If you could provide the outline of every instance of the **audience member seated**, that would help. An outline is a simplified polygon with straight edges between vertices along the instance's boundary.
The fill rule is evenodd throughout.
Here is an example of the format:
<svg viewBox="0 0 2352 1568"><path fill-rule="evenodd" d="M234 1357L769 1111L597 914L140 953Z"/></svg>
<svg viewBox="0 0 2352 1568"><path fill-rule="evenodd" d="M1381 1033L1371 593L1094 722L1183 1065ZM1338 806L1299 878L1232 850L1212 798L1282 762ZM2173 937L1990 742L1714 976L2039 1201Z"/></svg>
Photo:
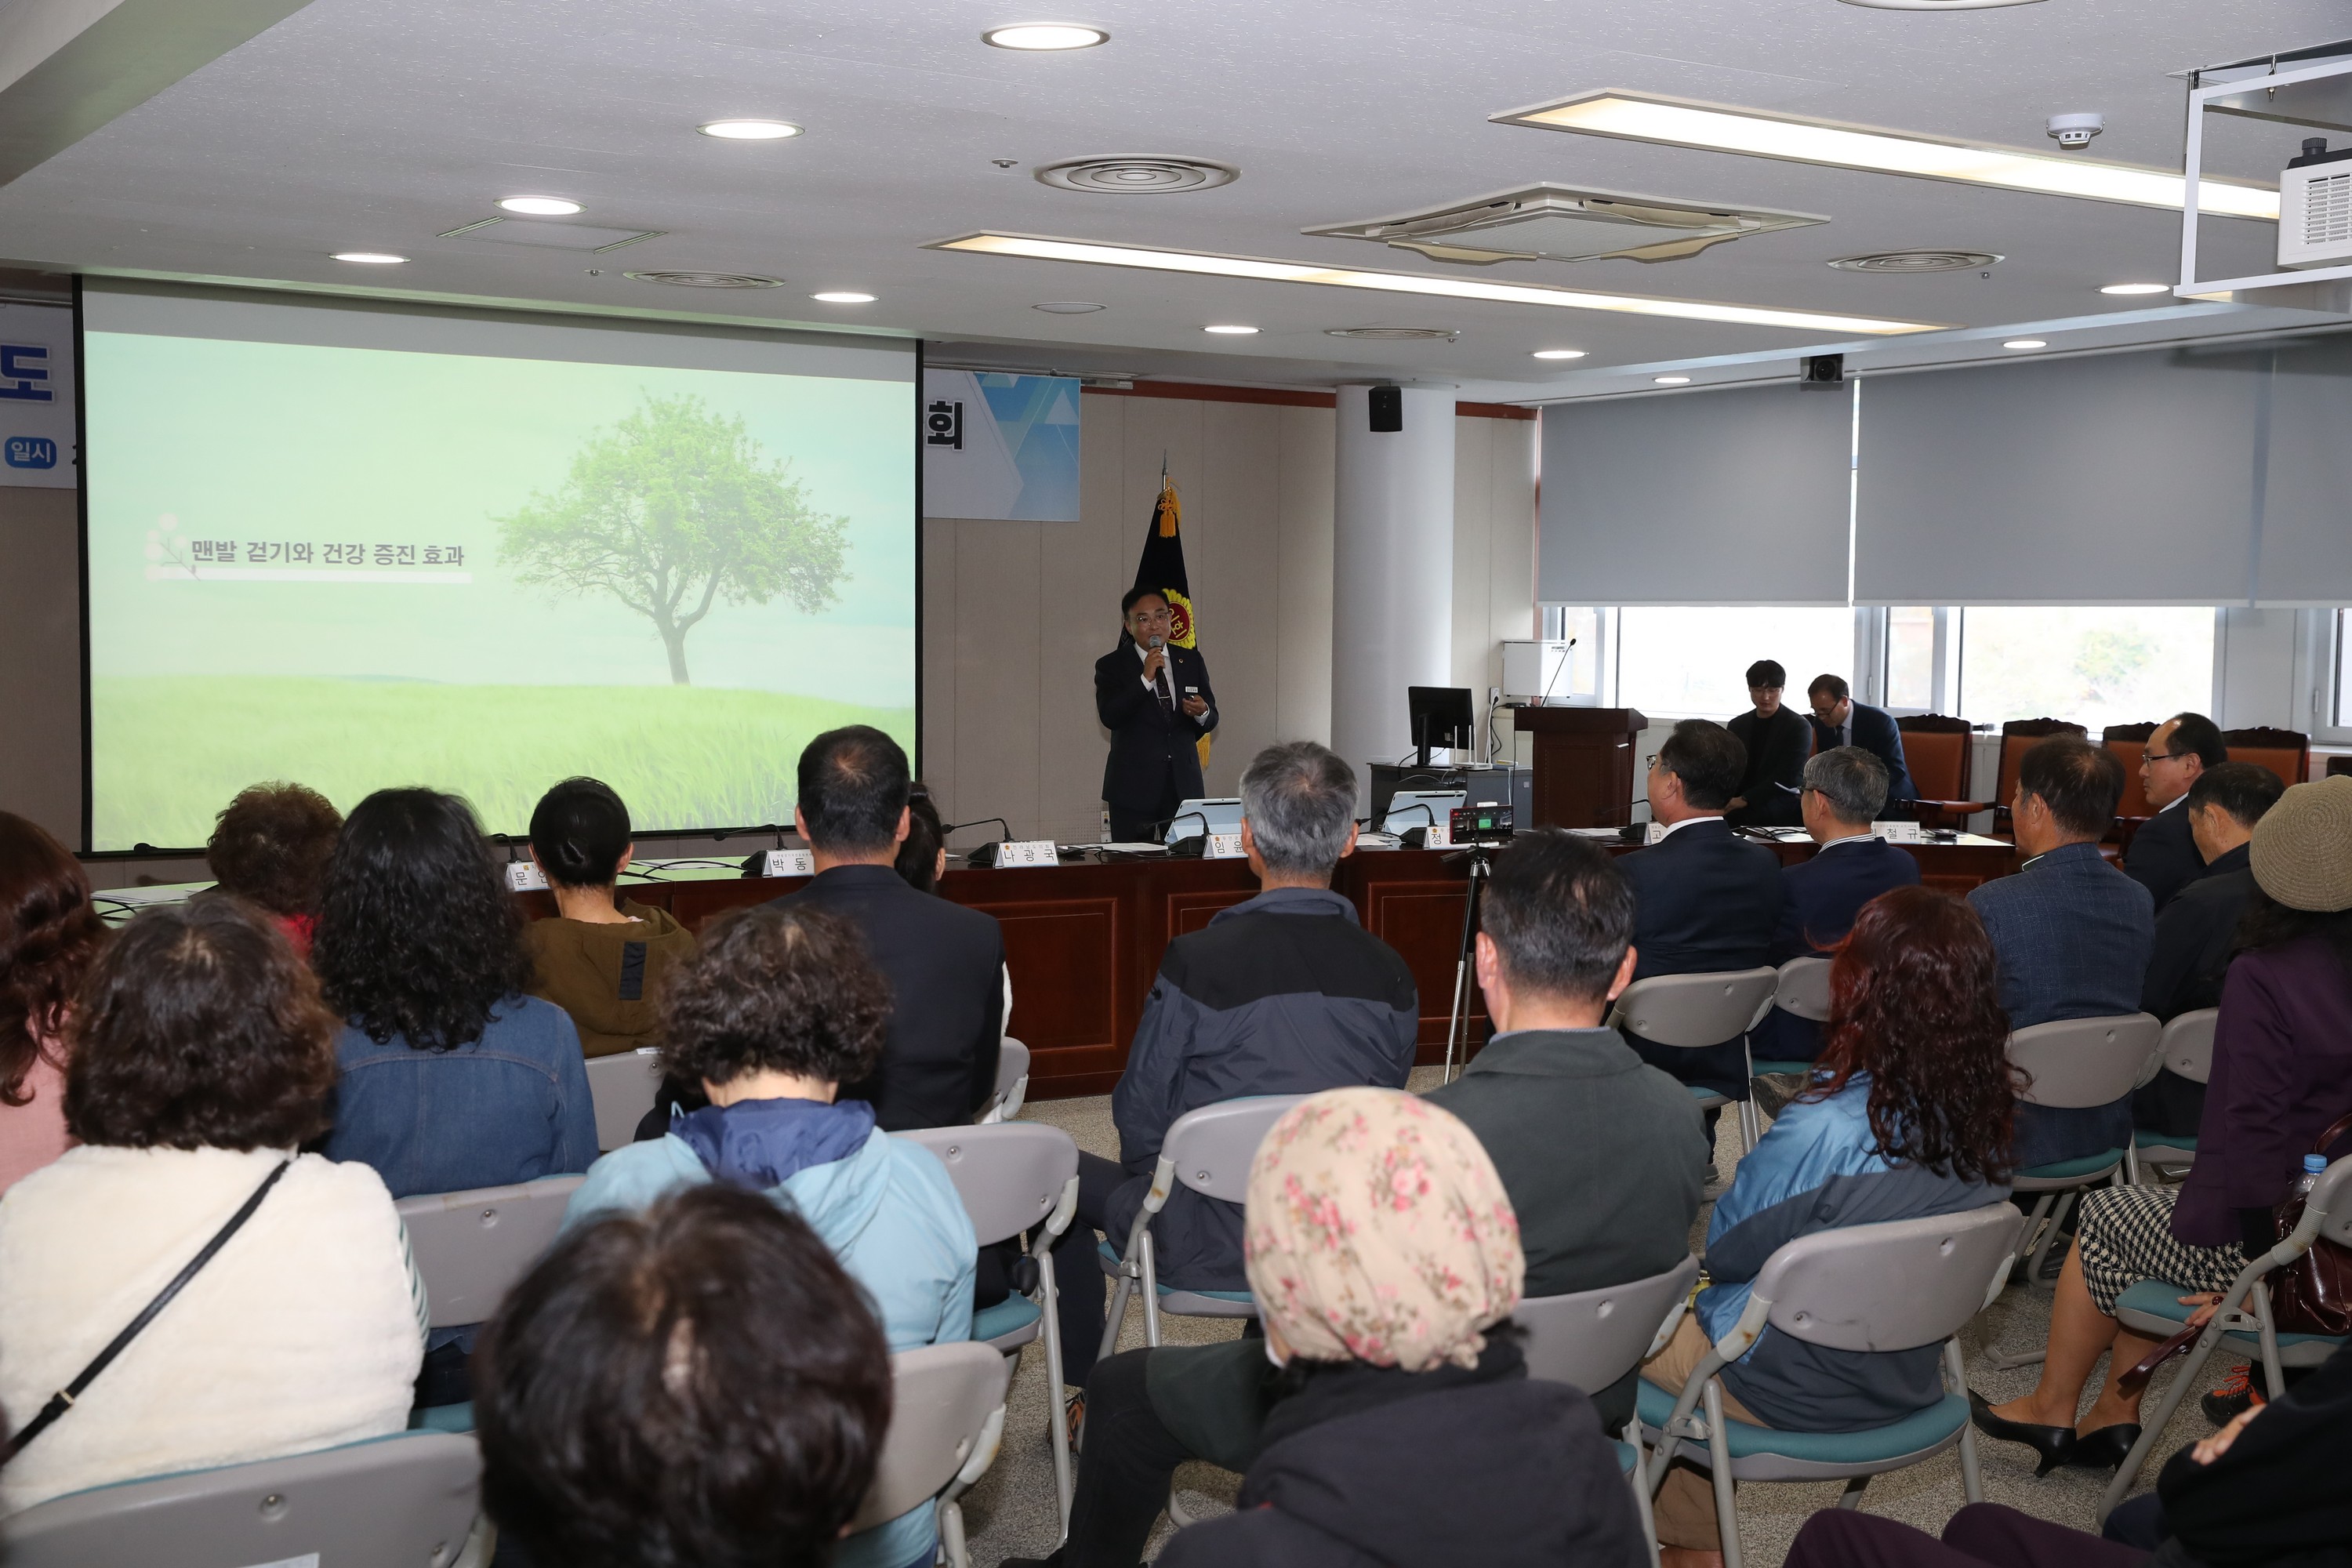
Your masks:
<svg viewBox="0 0 2352 1568"><path fill-rule="evenodd" d="M1601 1289L1660 1274L1683 1260L1700 1199L1707 1150L1696 1105L1678 1083L1641 1062L1601 1019L1631 978L1632 892L1605 852L1571 834L1549 828L1522 835L1497 857L1484 898L1475 963L1487 1010L1497 1032L1458 1079L1426 1097L1456 1116L1483 1145L1519 1219L1527 1295L1536 1298ZM1138 1561L1178 1464L1199 1458L1243 1472L1255 1460L1268 1415L1287 1387L1255 1338L1127 1352L1097 1364L1089 1382L1087 1444L1068 1540L1055 1568L1129 1567ZM1633 1413L1635 1382L1631 1374L1612 1389L1591 1391L1605 1428L1617 1431Z"/></svg>
<svg viewBox="0 0 2352 1568"><path fill-rule="evenodd" d="M540 800L530 821L530 856L545 876L559 915L525 923L522 941L535 976L529 994L558 1005L571 1017L588 1058L615 1054L654 1044L660 992L668 970L694 950L694 937L667 911L617 898L616 879L634 857L627 807L609 786L593 778L576 777L559 783Z"/></svg>
<svg viewBox="0 0 2352 1568"><path fill-rule="evenodd" d="M1001 931L993 917L916 890L893 868L901 845L910 833L910 780L907 757L896 741L870 726L851 726L820 734L802 752L798 765L795 826L812 848L816 876L807 886L773 902L843 915L861 931L866 950L888 983L887 1036L869 1078L842 1085L844 1097L871 1102L879 1126L889 1131L969 1123L992 1093L1003 1032L1004 952Z"/></svg>
<svg viewBox="0 0 2352 1568"><path fill-rule="evenodd" d="M1679 721L1650 763L1645 791L1654 819L1666 826L1663 840L1620 861L1635 895L1635 977L1751 969L1766 964L1785 898L1780 865L1772 850L1737 838L1722 816L1745 766L1741 744L1726 728L1700 719ZM1631 1037L1634 1052L1685 1083L1737 1100L1748 1099L1747 1060L1740 1037L1703 1049L1665 1047Z"/></svg>
<svg viewBox="0 0 2352 1568"><path fill-rule="evenodd" d="M1818 752L1848 746L1862 748L1876 758L1887 773L1886 803L1916 801L1917 791L1908 773L1900 727L1885 710L1853 700L1848 684L1842 677L1826 673L1816 677L1808 689L1814 750Z"/></svg>
<svg viewBox="0 0 2352 1568"><path fill-rule="evenodd" d="M1361 928L1353 902L1328 888L1338 862L1355 849L1356 774L1335 752L1311 742L1292 742L1261 751L1241 778L1243 846L1262 893L1214 913L1205 930L1179 935L1168 944L1111 1102L1121 1147L1118 1162L1082 1152L1077 1219L1055 1249L1066 1378L1083 1389L1103 1331L1106 1288L1095 1252L1095 1230L1121 1248L1145 1197L1169 1128L1185 1112L1234 1099L1365 1085L1402 1088L1412 1066L1419 1024L1418 991L1402 956ZM1158 1278L1190 1289L1244 1289L1240 1208L1179 1187L1152 1225Z"/></svg>
<svg viewBox="0 0 2352 1568"><path fill-rule="evenodd" d="M1709 1349L1740 1318L1758 1272L1781 1245L1841 1226L1974 1211L2006 1197L2015 1096L1991 945L1973 912L1934 889L1905 888L1884 894L1863 909L1833 959L1832 1016L1815 1078L1743 1160L1709 1220L1706 1256L1710 1282L1643 1376L1676 1394ZM1726 1413L1741 1421L1788 1431L1850 1431L1888 1425L1937 1403L1944 1395L1940 1345L1879 1352L1837 1351L1801 1342L1768 1328L1747 1353L1721 1372ZM1677 1464L1657 1497L1656 1521L1669 1565L1719 1562L1720 1547L1713 1494L1704 1472Z"/></svg>
<svg viewBox="0 0 2352 1568"><path fill-rule="evenodd" d="M374 1166L396 1197L508 1184L586 1170L598 1153L594 1117L577 1032L562 1008L525 994L532 977L517 909L468 806L457 796L408 787L377 792L353 808L331 861L313 956L327 1001L345 1022L335 1042L341 1074L326 1151L331 1158Z"/></svg>
<svg viewBox="0 0 2352 1568"><path fill-rule="evenodd" d="M334 1019L320 1004L316 980L265 912L226 897L144 912L121 932L87 975L70 1015L66 1110L79 1144L0 1197L0 1404L20 1434L249 1203L246 1222L94 1380L0 1471L0 1515L90 1487L304 1452L404 1429L425 1338L425 1298L393 1200L374 1170L296 1151L326 1128L326 1101L335 1081Z"/></svg>
<svg viewBox="0 0 2352 1568"><path fill-rule="evenodd" d="M2105 746L2063 734L2039 742L2021 760L2012 812L2018 850L2026 857L2018 873L1981 884L1968 895L1999 954L2000 1005L2013 1031L2056 1020L2136 1014L2154 939L2153 900L2146 889L2106 862L2098 848L2124 788L2123 766ZM2120 1148L2131 1137L2128 1095L2107 1106L2070 1109L2020 1105L2015 1166L2030 1169Z"/></svg>
<svg viewBox="0 0 2352 1568"><path fill-rule="evenodd" d="M1572 1563L1598 1568L1636 1568L1647 1556L1633 1499L1588 1398L1569 1384L1528 1379L1517 1334L1505 1321L1521 1300L1523 1265L1512 1206L1478 1141L1445 1110L1393 1090L1350 1089L1325 1092L1291 1110L1269 1134L1252 1166L1248 1192L1247 1271L1263 1310L1267 1353L1282 1363L1288 1392L1268 1418L1264 1449L1248 1470L1232 1514L1181 1531L1160 1555L1163 1568L1331 1568L1373 1563Z"/></svg>
<svg viewBox="0 0 2352 1568"><path fill-rule="evenodd" d="M2140 772L2143 792L2156 814L2139 825L2124 857L2125 872L2148 889L2160 914L2181 889L2207 873L2183 807L2189 790L2202 773L2227 761L2227 750L2220 728L2207 716L2184 711L2168 720L2153 731L2142 752Z"/></svg>
<svg viewBox="0 0 2352 1568"><path fill-rule="evenodd" d="M2199 1563L2285 1568L2342 1568L2352 1557L2352 1491L2344 1485L2343 1456L2352 1449L2352 1348L2344 1348L2269 1409L2256 1405L2167 1461L2155 1491L2120 1505L2108 1519L2103 1539L1992 1504L1965 1506L1947 1525L1940 1542L1909 1526L1856 1510L1829 1509L1814 1514L1800 1531L1786 1563L1790 1568L2179 1568Z"/></svg>
<svg viewBox="0 0 2352 1568"><path fill-rule="evenodd" d="M701 1081L709 1104L677 1119L662 1140L634 1143L600 1160L566 1210L567 1233L613 1211L635 1212L680 1189L716 1184L755 1191L808 1221L869 1298L892 1352L971 1338L976 1242L971 1223L942 1163L928 1150L882 1131L872 1101L840 1098L841 1086L868 1078L883 1047L891 992L848 918L787 902L725 914L708 927L700 951L675 970L663 1008L663 1058L670 1072ZM929 1503L850 1540L834 1558L840 1568L896 1568L929 1561L936 1531ZM790 1334L795 1321L785 1315L771 1321L779 1338Z"/></svg>
<svg viewBox="0 0 2352 1568"><path fill-rule="evenodd" d="M1885 764L1870 751L1848 744L1820 752L1807 761L1801 801L1806 831L1819 848L1813 858L1781 869L1785 898L1767 961L1778 966L1794 958L1825 955L1843 939L1860 908L1883 891L1920 882L1918 862L1906 851L1873 836L1871 826L1887 805L1888 776ZM1775 1008L1750 1038L1755 1059L1812 1060L1821 1045L1819 1024Z"/></svg>
<svg viewBox="0 0 2352 1568"><path fill-rule="evenodd" d="M483 1505L500 1530L499 1563L521 1557L544 1568L640 1568L644 1563L818 1568L869 1490L889 1424L893 1391L886 1342L856 1284L797 1214L721 1184L681 1190L642 1215L611 1215L571 1233L515 1287L485 1332L476 1415L483 1453Z"/></svg>
<svg viewBox="0 0 2352 1568"><path fill-rule="evenodd" d="M2113 1468L2138 1436L2140 1392L2119 1390L2115 1378L2156 1345L2115 1320L2116 1298L2140 1280L2162 1279L2196 1293L2222 1291L2252 1257L2276 1244L2273 1213L2318 1135L2352 1107L2352 777L2288 788L2252 832L2251 863L2255 887L2224 986L2196 1160L2180 1187L2137 1185L2104 1188L2084 1194L2076 1240L2066 1259L2052 1310L2047 1356L2033 1393L1993 1408L1977 1400L1977 1426L1990 1436L2031 1444L2047 1469L2062 1463ZM2109 1354L2110 1373L2094 1406L2077 1418L2079 1397L2102 1353Z"/></svg>
<svg viewBox="0 0 2352 1568"><path fill-rule="evenodd" d="M2223 763L2200 773L2181 813L2189 821L2205 869L2162 909L2156 921L2153 950L2142 994L2140 1009L2168 1022L2183 1013L2218 1006L2238 924L2254 889L2249 846L2253 826L2278 799L2285 786L2275 774L2254 763ZM2135 1126L2173 1136L2194 1136L2201 1115L2206 1088L2165 1069L2135 1094Z"/></svg>
<svg viewBox="0 0 2352 1568"><path fill-rule="evenodd" d="M947 863L944 826L928 785L916 780L909 785L908 837L898 845L893 868L916 891L937 894Z"/></svg>
<svg viewBox="0 0 2352 1568"><path fill-rule="evenodd" d="M91 889L79 862L48 833L22 816L0 811L0 1194L27 1173L54 1161L70 1146L64 1105L68 1027L72 993L108 940L109 931L93 907Z"/></svg>
<svg viewBox="0 0 2352 1568"><path fill-rule="evenodd" d="M309 956L326 868L343 821L341 816L324 795L299 784L276 783L253 785L240 792L219 814L205 856L219 890L247 900L278 920L300 956Z"/></svg>
<svg viewBox="0 0 2352 1568"><path fill-rule="evenodd" d="M1782 702L1786 679L1782 665L1767 658L1751 665L1745 675L1753 710L1730 719L1727 729L1745 747L1745 762L1727 805L1727 818L1737 826L1796 826L1800 821L1799 793L1803 764L1812 747L1805 721Z"/></svg>

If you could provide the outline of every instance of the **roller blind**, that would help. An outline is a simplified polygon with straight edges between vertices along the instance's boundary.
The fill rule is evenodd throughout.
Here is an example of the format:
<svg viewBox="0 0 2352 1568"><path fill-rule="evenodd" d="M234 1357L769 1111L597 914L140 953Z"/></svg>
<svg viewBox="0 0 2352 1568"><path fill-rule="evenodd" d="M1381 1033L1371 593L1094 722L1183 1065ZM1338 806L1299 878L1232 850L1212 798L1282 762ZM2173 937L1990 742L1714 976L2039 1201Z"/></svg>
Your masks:
<svg viewBox="0 0 2352 1568"><path fill-rule="evenodd" d="M1596 605L1843 605L1846 602L1852 405L1845 392L1803 390L1785 384L1550 406L1543 411L1538 597L1547 602Z"/></svg>
<svg viewBox="0 0 2352 1568"><path fill-rule="evenodd" d="M2239 349L2158 351L1871 377L1863 384L1854 596L1858 604L2141 605L2243 603L2254 573L2254 507L2267 353Z"/></svg>
<svg viewBox="0 0 2352 1568"><path fill-rule="evenodd" d="M2276 351L2267 413L2267 458L2258 524L2258 566L2254 598L2273 605L2352 604L2352 336L2340 335L2313 342L2283 344Z"/></svg>

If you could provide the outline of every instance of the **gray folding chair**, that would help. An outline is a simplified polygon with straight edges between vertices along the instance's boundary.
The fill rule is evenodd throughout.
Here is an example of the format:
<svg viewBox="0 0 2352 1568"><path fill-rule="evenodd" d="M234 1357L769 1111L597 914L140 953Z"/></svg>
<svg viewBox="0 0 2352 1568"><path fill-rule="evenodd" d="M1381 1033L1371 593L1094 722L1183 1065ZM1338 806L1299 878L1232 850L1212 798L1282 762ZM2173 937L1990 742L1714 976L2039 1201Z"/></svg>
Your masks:
<svg viewBox="0 0 2352 1568"><path fill-rule="evenodd" d="M641 1047L635 1050L588 1058L585 1064L596 1121L599 1152L609 1152L632 1142L640 1121L656 1104L663 1077L656 1048Z"/></svg>
<svg viewBox="0 0 2352 1568"><path fill-rule="evenodd" d="M982 1125L1016 1120L1024 1102L1030 1078L1031 1051L1024 1043L1006 1036L1001 1041L1000 1059L992 1098L974 1121Z"/></svg>
<svg viewBox="0 0 2352 1568"><path fill-rule="evenodd" d="M2105 1106L2132 1093L2157 1046L2163 1027L2152 1015L2141 1014L2056 1021L2012 1032L2006 1047L2009 1059L2030 1076L2021 1103L2062 1109ZM2027 1225L2029 1235L2041 1226L2029 1256L2027 1279L2038 1281L2042 1258L2056 1237L2067 1205L2081 1192L2102 1181L2122 1184L2128 1148L2117 1147L2071 1160L2019 1171L2012 1181L2013 1192L2038 1194ZM1996 1355L1989 1359L2001 1367L2031 1363L2024 1361Z"/></svg>
<svg viewBox="0 0 2352 1568"><path fill-rule="evenodd" d="M1036 1229L1028 1249L1038 1268L1039 1287L1034 1298L1017 1294L975 1313L971 1338L1011 1357L1043 1334L1050 1390L1063 1387L1063 1355L1056 1312L1057 1289L1050 1247L1069 1227L1077 1202L1078 1150L1067 1132L1041 1123L1008 1122L966 1128L925 1129L894 1134L929 1149L944 1163L982 1247ZM1066 1535L1073 1494L1067 1430L1055 1407L1046 1416L1062 1531Z"/></svg>
<svg viewBox="0 0 2352 1568"><path fill-rule="evenodd" d="M2226 1292L2152 1414L2143 1415L2140 1436L2108 1486L2100 1509L2099 1522L2129 1493L2150 1451L2189 1391L2201 1384L2205 1363L2224 1341L2259 1358L2269 1399L2284 1393L2284 1367L2318 1365L2344 1343L2343 1339L2326 1335L2279 1332L2273 1321L2266 1276L2301 1258L2318 1238L2352 1247L2352 1156L2333 1162L2320 1178L2293 1234L2245 1267ZM2194 1309L2178 1300L2190 1290L2166 1280L2144 1280L2126 1288L2116 1300L2118 1323L2137 1333L2167 1339L2182 1329Z"/></svg>
<svg viewBox="0 0 2352 1568"><path fill-rule="evenodd" d="M464 1551L478 1511L478 1447L471 1436L415 1431L293 1456L96 1488L39 1504L0 1523L0 1559L13 1568L249 1568L253 1564L323 1563L338 1568L448 1568Z"/></svg>
<svg viewBox="0 0 2352 1568"><path fill-rule="evenodd" d="M1633 982L1617 999L1607 1024L1658 1046L1701 1049L1738 1037L1746 1051L1746 1037L1770 1011L1778 990L1779 972L1768 966L1750 970L1657 976ZM1751 1149L1760 1133L1751 1099L1738 1102L1743 1149ZM1727 1095L1694 1087L1689 1090L1703 1110L1732 1103Z"/></svg>
<svg viewBox="0 0 2352 1568"><path fill-rule="evenodd" d="M437 1330L486 1322L508 1291L551 1246L572 1195L585 1178L570 1174L539 1179L527 1184L441 1194L415 1194L396 1203L420 1276L425 1285L430 1326ZM468 1401L423 1408L415 1417L425 1428L461 1434L473 1430L472 1405Z"/></svg>
<svg viewBox="0 0 2352 1568"><path fill-rule="evenodd" d="M875 1528L936 1499L940 1531L950 1568L969 1568L970 1560L958 1499L987 1472L1000 1447L1011 1363L990 1346L973 1342L921 1347L892 1355L893 1412L873 1483L851 1526L852 1532Z"/></svg>
<svg viewBox="0 0 2352 1568"><path fill-rule="evenodd" d="M2164 1026L2158 1047L2143 1074L2142 1084L2153 1079L2158 1070L2168 1070L2191 1082L2202 1084L2209 1082L2219 1009L2200 1009L2179 1015ZM2126 1164L2134 1183L2141 1180L2144 1168L2153 1165L2164 1175L2182 1173L2195 1162L2196 1135L2182 1136L2137 1130Z"/></svg>
<svg viewBox="0 0 2352 1568"><path fill-rule="evenodd" d="M1983 1500L1958 1333L1997 1294L2013 1261L2022 1223L2013 1207L2003 1202L1958 1215L1851 1226L1802 1237L1778 1248L1759 1270L1738 1323L1701 1360L1677 1396L1643 1380L1639 1396L1642 1426L1655 1445L1647 1480L1654 1491L1678 1455L1711 1472L1726 1568L1742 1568L1733 1481L1848 1481L1840 1507L1855 1508L1870 1476L1918 1464L1958 1444L1968 1501ZM1942 1343L1948 1386L1942 1401L1885 1426L1835 1433L1779 1431L1725 1417L1720 1370L1748 1352L1767 1327L1815 1346L1851 1352L1893 1352Z"/></svg>
<svg viewBox="0 0 2352 1568"><path fill-rule="evenodd" d="M1527 1334L1524 1350L1529 1376L1562 1382L1593 1394L1608 1389L1666 1343L1686 1308L1700 1266L1696 1257L1663 1273L1622 1285L1571 1294L1523 1300L1512 1319ZM1622 1465L1633 1484L1651 1563L1658 1563L1658 1549L1638 1418L1631 1421L1618 1444Z"/></svg>

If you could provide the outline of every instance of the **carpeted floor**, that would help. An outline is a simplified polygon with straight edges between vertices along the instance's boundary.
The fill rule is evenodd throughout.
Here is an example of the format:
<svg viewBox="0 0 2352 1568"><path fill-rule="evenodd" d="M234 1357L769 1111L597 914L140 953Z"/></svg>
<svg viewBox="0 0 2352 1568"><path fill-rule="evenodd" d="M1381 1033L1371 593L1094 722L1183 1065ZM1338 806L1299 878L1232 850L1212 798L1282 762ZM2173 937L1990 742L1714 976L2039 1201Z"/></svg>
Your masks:
<svg viewBox="0 0 2352 1568"><path fill-rule="evenodd" d="M1051 1402L1041 1344L1024 1350L1012 1388L1003 1449L992 1471L963 1500L972 1560L979 1568L992 1568L1006 1556L1044 1556L1054 1548L1058 1532L1046 1425ZM1987 1440L1979 1445L1988 1500L2089 1531L2109 1473L2064 1468L2040 1481L2032 1477L2032 1454L2021 1446ZM2021 1395L2033 1385L2038 1369L1995 1370L1980 1363L1979 1352L1988 1343L2010 1350L2039 1349L2048 1324L2048 1290L2013 1287L1962 1336L1972 1384L1995 1404ZM1831 1484L1744 1486L1738 1503L1743 1542L1751 1568L1779 1568L1797 1529L1812 1511L1833 1505L1842 1487ZM1863 1509L1936 1532L1965 1500L1956 1449L1925 1465L1874 1479L1862 1499ZM1031 1102L1024 1118L1063 1127L1088 1152L1115 1157L1118 1146L1107 1097ZM1179 1473L1187 1510L1205 1517L1229 1509L1240 1478L1212 1467L1196 1464ZM2190 1398L2167 1430L2141 1479L2146 1488L2172 1451L2210 1429ZM1163 1318L1163 1339L1171 1343L1204 1342L1238 1333L1232 1321ZM1740 1153L1736 1120L1727 1116L1722 1121L1717 1166L1727 1181ZM1129 1348L1142 1344L1141 1311L1131 1307L1121 1344ZM1710 1209L1703 1206L1691 1239L1700 1248ZM1413 1089L1434 1087L1437 1069L1415 1072ZM1155 1554L1171 1530L1164 1518L1150 1550ZM2227 1364L2217 1358L2208 1379L2215 1382Z"/></svg>

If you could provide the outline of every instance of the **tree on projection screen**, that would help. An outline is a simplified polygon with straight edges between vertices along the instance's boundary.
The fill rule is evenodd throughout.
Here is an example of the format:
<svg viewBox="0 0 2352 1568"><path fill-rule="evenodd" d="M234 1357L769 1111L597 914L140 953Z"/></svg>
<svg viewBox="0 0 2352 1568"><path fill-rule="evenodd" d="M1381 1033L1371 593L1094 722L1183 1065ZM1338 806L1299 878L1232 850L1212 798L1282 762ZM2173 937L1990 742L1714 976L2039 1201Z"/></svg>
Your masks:
<svg viewBox="0 0 2352 1568"><path fill-rule="evenodd" d="M640 833L790 822L797 755L814 735L842 724L873 724L916 750L916 405L913 345L241 296L92 280L83 305L91 847L201 845L238 788L279 778L316 787L346 812L376 788L421 784L465 795L488 832L521 835L541 793L573 773L601 778L623 795Z"/></svg>
<svg viewBox="0 0 2352 1568"><path fill-rule="evenodd" d="M651 621L664 641L673 684L689 685L685 639L720 597L737 605L761 605L782 595L812 615L833 602L845 565L845 518L814 514L785 463L764 463L762 447L746 433L743 421L712 415L698 397L648 398L646 406L583 445L557 497L534 494L531 506L501 520L500 554L523 584L587 593L602 590Z"/></svg>

